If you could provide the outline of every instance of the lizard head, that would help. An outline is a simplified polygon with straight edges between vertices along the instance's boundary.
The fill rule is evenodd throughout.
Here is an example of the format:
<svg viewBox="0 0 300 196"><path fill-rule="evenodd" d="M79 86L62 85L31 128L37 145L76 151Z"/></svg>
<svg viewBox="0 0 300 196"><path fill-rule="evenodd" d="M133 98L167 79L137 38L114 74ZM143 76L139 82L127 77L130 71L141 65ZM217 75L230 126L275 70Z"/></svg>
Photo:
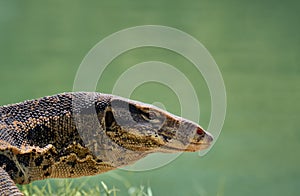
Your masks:
<svg viewBox="0 0 300 196"><path fill-rule="evenodd" d="M212 136L197 124L177 116L171 114L154 106L131 100L118 97L111 99L111 104L106 108L103 119L105 126L106 135L114 142L120 146L134 151L145 152L173 152L188 151L193 152L208 148L213 140Z"/></svg>

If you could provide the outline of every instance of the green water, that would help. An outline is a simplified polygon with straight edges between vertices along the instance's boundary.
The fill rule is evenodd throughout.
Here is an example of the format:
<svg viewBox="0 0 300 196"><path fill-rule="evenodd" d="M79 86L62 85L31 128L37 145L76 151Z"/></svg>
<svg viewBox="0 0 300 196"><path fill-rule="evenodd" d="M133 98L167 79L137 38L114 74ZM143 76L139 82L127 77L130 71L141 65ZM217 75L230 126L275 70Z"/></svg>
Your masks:
<svg viewBox="0 0 300 196"><path fill-rule="evenodd" d="M92 189L103 181L110 186L114 186L121 190L117 195L127 195L127 186L150 186L154 195L229 195L298 195L300 191L299 121L300 109L300 54L299 1L240 1L236 0L222 1L128 1L12 1L0 0L0 79L1 105L72 90L74 78L79 65L84 56L97 42L114 32L129 27L148 24L156 24L175 27L192 35L204 44L214 57L222 73L226 87L228 103L226 119L222 132L216 144L208 154L201 158L195 153L184 154L171 163L159 169L143 172L130 172L118 170L93 177L87 177L74 180L75 187L86 181L85 189ZM207 88L202 78L198 78L191 64L181 57L169 51L158 49L144 48L127 52L112 62L99 82L98 91L109 93L119 75L125 70L136 63L148 60L160 60L175 66L187 75L195 86L197 93L201 100L201 116L200 123L206 128L208 124L210 113L210 99ZM168 110L176 114L180 114L180 108L174 92L153 82L139 88L133 93L132 98L149 102L158 101L165 102ZM46 181L33 183L42 186Z"/></svg>

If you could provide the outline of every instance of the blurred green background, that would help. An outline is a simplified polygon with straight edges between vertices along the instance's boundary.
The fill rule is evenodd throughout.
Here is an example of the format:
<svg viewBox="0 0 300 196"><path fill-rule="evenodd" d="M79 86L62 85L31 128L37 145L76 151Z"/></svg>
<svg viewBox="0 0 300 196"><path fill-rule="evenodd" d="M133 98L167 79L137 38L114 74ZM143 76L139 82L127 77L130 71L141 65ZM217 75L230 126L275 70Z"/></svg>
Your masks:
<svg viewBox="0 0 300 196"><path fill-rule="evenodd" d="M144 172L130 172L118 170L101 175L72 180L76 187L87 181L86 189L93 189L102 180L110 186L116 186L120 191L118 195L127 195L128 186L150 186L154 195L229 195L298 195L300 191L300 141L299 123L300 109L300 25L300 2L295 0L279 1L264 0L260 1L229 0L225 1L218 0L184 1L137 1L133 0L115 1L12 1L0 0L0 79L1 105L68 91L72 91L74 78L79 65L86 54L97 42L114 32L137 25L156 24L174 27L190 34L203 43L215 59L222 73L226 87L228 103L226 120L221 134L215 146L206 156L200 158L197 153L185 153L168 165L158 169ZM179 55L162 49L144 48L130 51L115 59L107 69L105 75L100 79L97 91L109 93L120 74L135 63L151 60L163 61L175 66L187 75L194 85L200 99L201 113L200 124L207 128L210 112L210 96L202 78L197 78L197 73L191 64ZM148 102L161 101L171 113L180 114L180 106L174 92L164 86L154 83L148 83L136 89L131 98ZM33 183L42 186L45 181Z"/></svg>

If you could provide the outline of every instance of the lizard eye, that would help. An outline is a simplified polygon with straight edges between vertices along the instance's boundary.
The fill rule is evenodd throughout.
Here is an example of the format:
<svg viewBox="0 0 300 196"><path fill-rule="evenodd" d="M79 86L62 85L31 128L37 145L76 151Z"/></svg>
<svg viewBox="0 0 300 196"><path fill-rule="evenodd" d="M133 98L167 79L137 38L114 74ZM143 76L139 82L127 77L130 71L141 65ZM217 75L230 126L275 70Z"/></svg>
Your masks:
<svg viewBox="0 0 300 196"><path fill-rule="evenodd" d="M157 114L155 112L151 111L150 113L149 111L149 118L152 120L154 120L158 118Z"/></svg>
<svg viewBox="0 0 300 196"><path fill-rule="evenodd" d="M159 119L156 113L152 111L148 111L150 112L145 112L141 114L142 118L147 121L153 123L159 122Z"/></svg>

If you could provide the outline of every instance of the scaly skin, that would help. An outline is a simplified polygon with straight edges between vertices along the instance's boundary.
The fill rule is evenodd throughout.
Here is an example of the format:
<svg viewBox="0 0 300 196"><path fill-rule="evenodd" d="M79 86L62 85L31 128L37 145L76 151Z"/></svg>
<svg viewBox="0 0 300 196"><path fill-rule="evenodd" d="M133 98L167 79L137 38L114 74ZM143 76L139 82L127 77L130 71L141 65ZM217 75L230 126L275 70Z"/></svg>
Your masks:
<svg viewBox="0 0 300 196"><path fill-rule="evenodd" d="M153 106L112 95L86 92L65 93L24 102L0 107L0 195L22 195L14 184L26 184L36 180L40 180L48 178L69 178L99 174L123 166L131 164L153 152L168 152L166 153L185 151L193 152L207 148L212 141L212 136L206 132L197 124L164 111Z"/></svg>

